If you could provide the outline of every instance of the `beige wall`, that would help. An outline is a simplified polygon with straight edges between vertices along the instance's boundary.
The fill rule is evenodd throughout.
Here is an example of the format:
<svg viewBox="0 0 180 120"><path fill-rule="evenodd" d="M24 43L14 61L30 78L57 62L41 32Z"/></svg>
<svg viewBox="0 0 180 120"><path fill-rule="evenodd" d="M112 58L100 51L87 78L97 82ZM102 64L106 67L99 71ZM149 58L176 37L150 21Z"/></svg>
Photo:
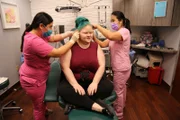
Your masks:
<svg viewBox="0 0 180 120"><path fill-rule="evenodd" d="M13 85L19 81L18 71L17 69L20 65L20 52L21 36L25 28L25 23L31 21L31 16L30 5L29 0L0 0L3 1L13 3L18 5L19 10L20 18L21 25L20 28L14 29L4 29L3 30L1 18L0 21L0 76L3 77L8 77L10 81L10 83L9 87L13 86ZM1 95L2 93L2 92L0 93Z"/></svg>
<svg viewBox="0 0 180 120"><path fill-rule="evenodd" d="M109 26L110 16L110 15L112 11L112 0L103 0L88 7L82 8L82 9L77 15L74 13L59 13L55 11L55 7L59 5L60 6L67 6L65 5L70 4L69 1L70 0L31 0L31 8L32 16L33 16L37 13L41 11L47 12L48 13L53 17L54 21L54 25L65 25L65 30L72 30L70 29L74 28L74 22L76 18L78 16L83 16L87 17L90 21L92 23L98 23L98 14L97 5L107 5L111 7L107 9L107 26ZM100 19L104 20L105 14L104 9L102 9L101 13L101 17ZM87 0L93 2L93 1L97 1L95 0ZM78 0L80 1L82 0Z"/></svg>

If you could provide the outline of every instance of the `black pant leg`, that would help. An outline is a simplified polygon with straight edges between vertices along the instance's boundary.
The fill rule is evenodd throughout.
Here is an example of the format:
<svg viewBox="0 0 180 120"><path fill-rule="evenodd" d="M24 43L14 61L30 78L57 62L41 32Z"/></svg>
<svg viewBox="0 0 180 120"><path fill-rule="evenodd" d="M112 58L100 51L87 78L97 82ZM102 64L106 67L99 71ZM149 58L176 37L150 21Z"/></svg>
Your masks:
<svg viewBox="0 0 180 120"><path fill-rule="evenodd" d="M91 109L93 104L94 104L94 101L89 98L90 97L86 95L86 94L82 96L83 95L79 95L79 93L76 93L74 89L69 83L68 81L64 80L60 82L58 89L58 94L67 102L76 106L81 107L88 109Z"/></svg>
<svg viewBox="0 0 180 120"><path fill-rule="evenodd" d="M92 97L93 101L94 100L99 98L102 99L106 98L110 96L113 90L113 83L109 80L106 79L106 77L102 77L101 81L99 82L97 91Z"/></svg>

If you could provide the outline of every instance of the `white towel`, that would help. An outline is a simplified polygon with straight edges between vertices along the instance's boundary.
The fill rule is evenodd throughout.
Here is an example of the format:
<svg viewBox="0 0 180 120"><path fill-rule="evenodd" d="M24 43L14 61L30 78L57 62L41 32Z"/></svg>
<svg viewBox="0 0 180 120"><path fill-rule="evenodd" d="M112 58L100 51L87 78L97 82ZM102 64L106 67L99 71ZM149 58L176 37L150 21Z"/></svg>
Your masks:
<svg viewBox="0 0 180 120"><path fill-rule="evenodd" d="M149 60L145 57L147 56L140 55L136 56L138 57L138 61L136 63L137 65L144 68L148 68L149 66Z"/></svg>

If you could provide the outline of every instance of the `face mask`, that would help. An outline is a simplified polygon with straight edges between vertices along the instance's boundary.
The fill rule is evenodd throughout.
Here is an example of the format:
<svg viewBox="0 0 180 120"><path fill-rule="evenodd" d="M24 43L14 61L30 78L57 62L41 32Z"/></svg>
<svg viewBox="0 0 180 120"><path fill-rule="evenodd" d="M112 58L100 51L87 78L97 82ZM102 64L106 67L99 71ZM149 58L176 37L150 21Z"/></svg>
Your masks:
<svg viewBox="0 0 180 120"><path fill-rule="evenodd" d="M48 31L43 33L43 37L47 37L51 35L52 34L52 30L48 30Z"/></svg>
<svg viewBox="0 0 180 120"><path fill-rule="evenodd" d="M120 30L119 29L119 28L118 24L114 23L111 23L111 28L116 31Z"/></svg>

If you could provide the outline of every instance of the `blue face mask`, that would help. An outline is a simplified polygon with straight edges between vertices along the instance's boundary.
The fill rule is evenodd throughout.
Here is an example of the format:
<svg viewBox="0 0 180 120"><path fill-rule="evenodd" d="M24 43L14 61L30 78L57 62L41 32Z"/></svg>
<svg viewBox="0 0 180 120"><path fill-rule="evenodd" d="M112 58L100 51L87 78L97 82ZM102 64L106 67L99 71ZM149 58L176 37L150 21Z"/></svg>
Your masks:
<svg viewBox="0 0 180 120"><path fill-rule="evenodd" d="M47 37L51 35L52 34L52 30L48 30L48 31L43 33L43 37Z"/></svg>

